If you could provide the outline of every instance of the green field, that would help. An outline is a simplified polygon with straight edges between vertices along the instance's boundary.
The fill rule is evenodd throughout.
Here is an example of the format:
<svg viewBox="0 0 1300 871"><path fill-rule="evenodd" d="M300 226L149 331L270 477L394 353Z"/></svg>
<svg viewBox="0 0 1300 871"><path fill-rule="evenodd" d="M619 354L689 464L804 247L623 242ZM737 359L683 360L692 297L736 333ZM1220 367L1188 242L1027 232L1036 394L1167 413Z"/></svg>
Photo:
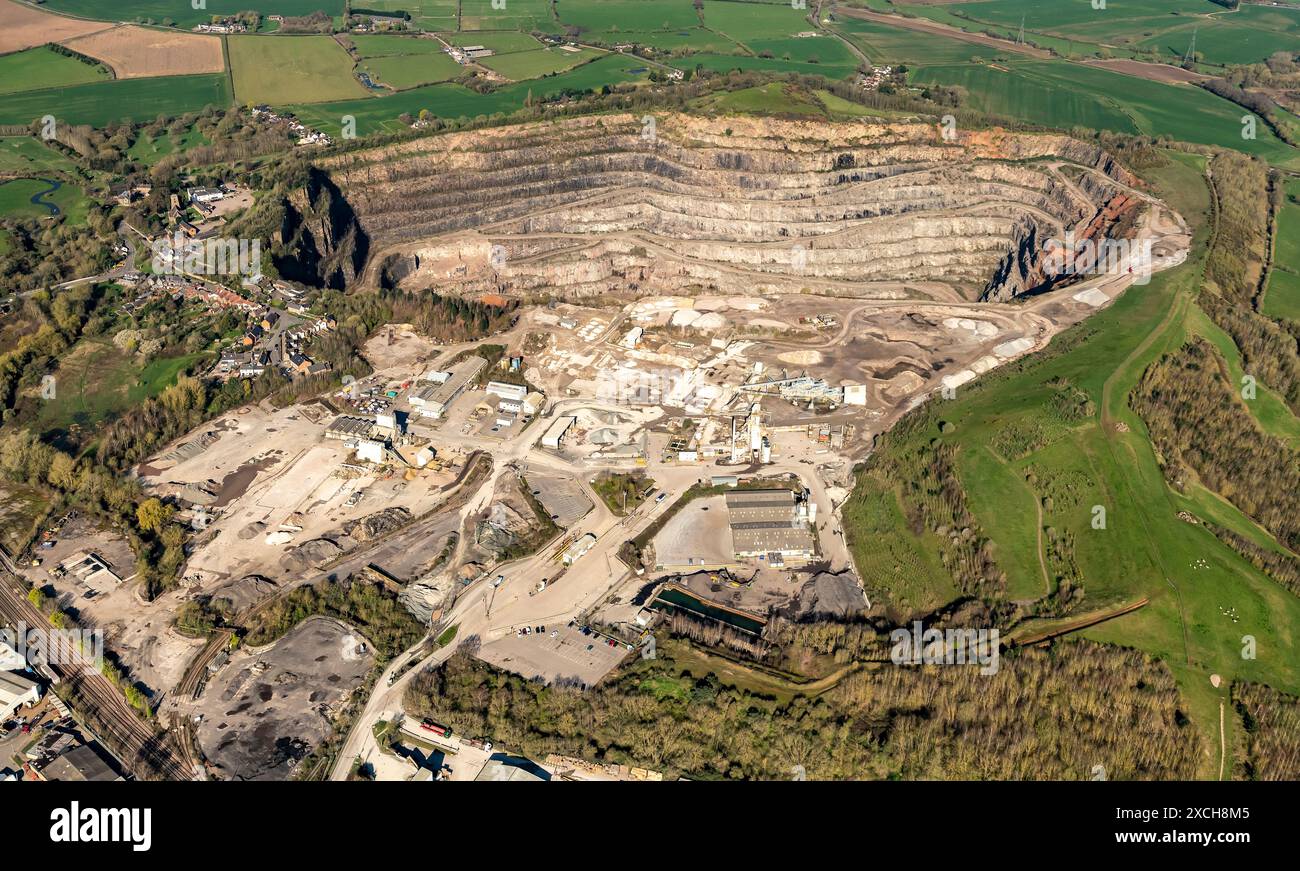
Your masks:
<svg viewBox="0 0 1300 871"><path fill-rule="evenodd" d="M490 49L498 54L538 50L543 44L530 35L516 31L493 32L489 31L475 31L466 33L445 34L444 38L453 45L460 47L480 45Z"/></svg>
<svg viewBox="0 0 1300 871"><path fill-rule="evenodd" d="M726 0L705 0L703 7L704 26L721 33L739 42L748 44L750 40L783 38L814 29L807 19L807 10L796 10L789 4L773 5L733 2Z"/></svg>
<svg viewBox="0 0 1300 871"><path fill-rule="evenodd" d="M646 32L663 31L680 31L699 25L699 19L691 4L682 0L564 0L558 7L561 23L581 28L583 36L599 34L610 35L626 30Z"/></svg>
<svg viewBox="0 0 1300 871"><path fill-rule="evenodd" d="M402 90L438 82L448 81L464 73L464 68L445 54L439 55L413 55L391 56L367 59L358 64L358 69L368 72L373 80L397 90Z"/></svg>
<svg viewBox="0 0 1300 871"><path fill-rule="evenodd" d="M1196 87L1164 84L1065 61L1016 61L1003 61L1006 71L979 64L960 64L923 67L914 71L911 79L917 83L957 85L968 90L972 107L988 112L1022 119L1031 123L1068 128L1075 125L1155 136L1164 135L1177 140L1232 148L1282 163L1296 159L1296 152L1276 138L1264 125L1259 123L1255 140L1242 140L1242 108Z"/></svg>
<svg viewBox="0 0 1300 871"><path fill-rule="evenodd" d="M270 36L246 35L230 37L226 40L237 102L283 106L287 104L323 102L365 95L367 91L352 74L353 60L335 40L327 36Z"/></svg>
<svg viewBox="0 0 1300 871"><path fill-rule="evenodd" d="M509 79L517 81L558 73L572 68L600 56L600 52L590 49L582 49L576 52L554 48L494 55L478 62Z"/></svg>
<svg viewBox="0 0 1300 871"><path fill-rule="evenodd" d="M101 125L124 120L149 121L160 115L175 116L202 110L207 105L225 107L231 104L229 81L225 74L199 75L115 80L53 89L27 91L8 95L0 100L0 124L27 124L53 111L60 123Z"/></svg>
<svg viewBox="0 0 1300 871"><path fill-rule="evenodd" d="M363 58L368 58L407 55L447 55L439 42L433 39L398 35L380 35L350 34L346 37L353 43L358 55Z"/></svg>
<svg viewBox="0 0 1300 871"><path fill-rule="evenodd" d="M306 16L319 9L337 17L343 13L343 0L252 0L206 0L203 8L195 9L192 2L177 3L172 0L121 0L110 5L100 0L46 0L43 8L55 12L62 12L79 17L103 20L131 22L146 19L156 23L173 22L188 29L196 24L210 22L213 16L228 16L252 9L267 15Z"/></svg>
<svg viewBox="0 0 1300 871"><path fill-rule="evenodd" d="M899 11L973 31L988 29L1002 35L1015 36L1023 20L1028 41L1070 55L1107 51L1120 55L1154 50L1171 59L1181 59L1191 44L1192 30L1196 31L1195 49L1207 63L1236 64L1260 62L1276 51L1294 51L1300 27L1300 10L1244 5L1232 13L1208 0L1109 0L1104 9L1094 9L1090 0L1056 0L1049 4L1034 0L982 0L976 2L936 5L898 4Z"/></svg>
<svg viewBox="0 0 1300 871"><path fill-rule="evenodd" d="M410 14L412 25L428 31L450 30L455 29L458 4L458 0L401 0L366 0L363 7L378 12L404 11ZM358 8L362 8L363 4L358 4Z"/></svg>
<svg viewBox="0 0 1300 871"><path fill-rule="evenodd" d="M0 137L0 172L18 175L34 175L48 171L71 172L75 167L73 161L63 153L51 147L46 146L42 141L30 136Z"/></svg>
<svg viewBox="0 0 1300 871"><path fill-rule="evenodd" d="M207 138L196 127L192 127L179 136L173 136L167 133L152 137L142 134L135 140L127 151L128 157L150 167L167 155L185 151L193 147L210 144Z"/></svg>
<svg viewBox="0 0 1300 871"><path fill-rule="evenodd" d="M0 95L27 91L33 82L39 82L43 88L63 87L104 80L111 78L107 70L101 65L92 65L59 53L44 45L0 57Z"/></svg>
<svg viewBox="0 0 1300 871"><path fill-rule="evenodd" d="M1263 312L1271 317L1300 321L1300 180L1292 179L1285 184L1286 198L1277 220L1273 265L1266 290Z"/></svg>
<svg viewBox="0 0 1300 871"><path fill-rule="evenodd" d="M359 56L363 58L357 69L368 73L375 82L400 90L451 80L463 74L466 70L451 58L437 40L393 35L359 35L350 37Z"/></svg>
<svg viewBox="0 0 1300 871"><path fill-rule="evenodd" d="M895 118L902 117L902 113L874 109L843 99L825 90L809 90L796 85L773 81L765 85L710 94L692 101L691 108L696 111L723 113L737 113L786 116L821 117L829 119L840 119L864 117L878 117Z"/></svg>
<svg viewBox="0 0 1300 871"><path fill-rule="evenodd" d="M0 218L23 219L37 219L55 216L50 209L31 201L33 197L48 191L52 185L43 179L24 178L0 182ZM85 223L89 202L82 190L69 184L62 184L58 189L43 196L40 201L53 204L71 225Z"/></svg>
<svg viewBox="0 0 1300 871"><path fill-rule="evenodd" d="M737 42L723 35L698 26L679 30L665 31L643 31L625 30L609 33L588 33L583 35L583 41L608 46L627 43L654 47L657 51L669 53L700 52L733 53L742 51Z"/></svg>
<svg viewBox="0 0 1300 871"><path fill-rule="evenodd" d="M838 30L862 49L873 64L953 64L977 58L988 59L1004 54L999 50L940 36L936 36L849 18L837 22Z"/></svg>
<svg viewBox="0 0 1300 871"><path fill-rule="evenodd" d="M706 96L695 101L692 108L727 113L770 114L777 115L824 115L825 109L812 95L785 84L775 82L765 85Z"/></svg>
<svg viewBox="0 0 1300 871"><path fill-rule="evenodd" d="M42 403L35 425L38 430L45 433L66 431L75 426L85 430L103 420L139 404L175 383L177 377L204 355L199 354L157 359L142 366L136 356L122 351L106 340L83 339L62 358L55 374L55 397Z"/></svg>
<svg viewBox="0 0 1300 871"><path fill-rule="evenodd" d="M734 70L782 73L795 73L822 76L832 79L840 79L850 74L854 67L850 65L835 65L794 61L777 58L765 58L736 55L718 55L705 53L667 60L668 65L678 69L687 70L698 68L724 73Z"/></svg>
<svg viewBox="0 0 1300 871"><path fill-rule="evenodd" d="M1182 58L1190 44L1192 29L1196 30L1195 48L1205 62L1217 64L1245 64L1261 62L1275 52L1284 51L1295 52L1300 38L1300 9L1278 9L1243 5L1238 11L1229 15L1217 15L1207 23L1204 19L1194 23L1186 23L1140 42L1141 48L1152 48L1173 58Z"/></svg>
<svg viewBox="0 0 1300 871"><path fill-rule="evenodd" d="M483 30L515 30L527 32L561 33L561 26L552 18L550 0L508 0L503 9L494 9L490 0L460 0L460 29L464 31ZM592 0L574 0L574 8L596 1ZM561 6L570 5L562 2Z"/></svg>
<svg viewBox="0 0 1300 871"><path fill-rule="evenodd" d="M441 118L470 118L501 113L508 114L523 108L530 93L536 101L570 90L581 91L600 88L604 84L636 80L643 74L630 72L641 67L635 59L616 55L609 55L563 73L537 80L508 85L488 94L479 94L455 83L439 84L405 91L386 97L290 107L303 122L330 135L338 135L342 115L352 115L356 119L358 136L384 130L400 130L399 114L408 113L414 116L424 109Z"/></svg>

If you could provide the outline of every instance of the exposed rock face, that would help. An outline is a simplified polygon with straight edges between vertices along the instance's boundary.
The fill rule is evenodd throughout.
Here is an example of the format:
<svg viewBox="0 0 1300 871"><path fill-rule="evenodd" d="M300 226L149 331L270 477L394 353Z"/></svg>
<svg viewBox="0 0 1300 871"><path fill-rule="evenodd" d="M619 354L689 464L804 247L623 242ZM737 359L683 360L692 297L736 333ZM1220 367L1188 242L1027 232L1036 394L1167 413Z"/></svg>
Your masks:
<svg viewBox="0 0 1300 871"><path fill-rule="evenodd" d="M276 235L274 263L281 276L310 285L340 289L355 282L368 256L369 242L346 199L327 175L319 170L310 170L304 187L284 206L281 225Z"/></svg>
<svg viewBox="0 0 1300 871"><path fill-rule="evenodd" d="M872 297L912 296L910 284L941 281L968 298L1007 299L1043 286L1043 241L1085 231L1104 233L1123 223L1117 215L1096 223L1120 197L1131 211L1139 207L1122 192L1136 181L1098 147L1062 136L979 131L945 142L936 127L921 124L811 123L740 117L709 119L677 114L658 117L651 137L638 116L603 116L431 137L395 146L335 156L326 162L315 209L356 215L349 260L342 240L320 247L328 227L301 239L298 249L316 271L345 277L363 239L371 248L364 283L464 292L548 293L573 298L694 292L747 293L767 290Z"/></svg>
<svg viewBox="0 0 1300 871"><path fill-rule="evenodd" d="M348 523L343 528L345 533L357 542L367 542L400 528L410 522L412 514L404 507L391 507Z"/></svg>

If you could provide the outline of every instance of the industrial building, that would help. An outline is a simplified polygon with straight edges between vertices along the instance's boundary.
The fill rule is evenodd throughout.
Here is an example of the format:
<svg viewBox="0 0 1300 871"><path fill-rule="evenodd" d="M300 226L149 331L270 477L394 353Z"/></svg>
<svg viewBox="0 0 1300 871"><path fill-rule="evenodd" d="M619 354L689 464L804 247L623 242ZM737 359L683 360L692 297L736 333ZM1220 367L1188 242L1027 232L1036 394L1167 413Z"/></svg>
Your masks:
<svg viewBox="0 0 1300 871"><path fill-rule="evenodd" d="M568 547L562 554L562 560L565 565L570 565L591 550L596 543L596 536L592 533L587 533Z"/></svg>
<svg viewBox="0 0 1300 871"><path fill-rule="evenodd" d="M528 392L528 388L524 385L520 385L497 381L489 381L484 392L490 395L495 395L504 400L510 400L517 404L522 403Z"/></svg>
<svg viewBox="0 0 1300 871"><path fill-rule="evenodd" d="M784 488L759 490L737 490L726 493L726 499L734 553L737 558L758 558L780 563L791 560L804 561L812 559L815 554L815 537L811 525L815 517L815 508L796 500L795 492Z"/></svg>
<svg viewBox="0 0 1300 871"><path fill-rule="evenodd" d="M567 432L576 422L576 416L565 416L556 419L547 430L542 439L542 446L550 448L558 448Z"/></svg>
<svg viewBox="0 0 1300 871"><path fill-rule="evenodd" d="M324 433L324 438L344 441L368 437L374 425L373 421L368 418L348 415L344 415L335 419L326 429Z"/></svg>
<svg viewBox="0 0 1300 871"><path fill-rule="evenodd" d="M792 403L814 405L818 403L860 405L865 405L867 397L866 385L854 384L843 386L833 386L823 379L811 376L805 372L793 377L783 370L780 378L748 381L737 389L742 393L776 395Z"/></svg>
<svg viewBox="0 0 1300 871"><path fill-rule="evenodd" d="M41 691L39 685L34 681L22 675L11 672L0 672L0 719L8 719L15 711L24 706L34 704L41 699Z"/></svg>
<svg viewBox="0 0 1300 871"><path fill-rule="evenodd" d="M476 356L470 356L453 367L441 382L423 386L411 392L408 398L412 408L424 415L437 419L442 417L448 408L478 376L487 365L486 359Z"/></svg>

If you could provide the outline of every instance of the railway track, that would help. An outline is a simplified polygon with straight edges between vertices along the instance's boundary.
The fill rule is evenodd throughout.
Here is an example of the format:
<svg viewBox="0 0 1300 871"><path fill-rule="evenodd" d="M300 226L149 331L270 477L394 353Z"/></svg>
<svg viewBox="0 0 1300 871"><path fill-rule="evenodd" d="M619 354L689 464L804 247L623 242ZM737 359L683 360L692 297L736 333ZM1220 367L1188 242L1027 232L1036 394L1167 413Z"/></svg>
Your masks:
<svg viewBox="0 0 1300 871"><path fill-rule="evenodd" d="M194 771L181 757L171 735L142 720L117 688L97 670L84 662L46 664L65 691L61 694L87 729L139 779L195 780ZM0 615L17 626L42 627L49 625L46 617L27 600L18 577L5 571L0 587Z"/></svg>
<svg viewBox="0 0 1300 871"><path fill-rule="evenodd" d="M175 689L175 694L193 699L198 699L203 672L220 651L226 648L234 631L230 629L219 629L214 631L208 643L190 663Z"/></svg>

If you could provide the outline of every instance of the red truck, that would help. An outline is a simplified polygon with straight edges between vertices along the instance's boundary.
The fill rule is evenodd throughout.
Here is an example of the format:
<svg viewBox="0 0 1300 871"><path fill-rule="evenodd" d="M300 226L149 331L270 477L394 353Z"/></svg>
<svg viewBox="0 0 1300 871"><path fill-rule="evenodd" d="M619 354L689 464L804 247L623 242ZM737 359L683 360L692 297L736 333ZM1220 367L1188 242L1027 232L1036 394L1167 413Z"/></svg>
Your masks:
<svg viewBox="0 0 1300 871"><path fill-rule="evenodd" d="M430 719L424 719L421 724L422 728L440 737L446 738L450 738L452 734L452 730L448 727L442 725L435 722Z"/></svg>

